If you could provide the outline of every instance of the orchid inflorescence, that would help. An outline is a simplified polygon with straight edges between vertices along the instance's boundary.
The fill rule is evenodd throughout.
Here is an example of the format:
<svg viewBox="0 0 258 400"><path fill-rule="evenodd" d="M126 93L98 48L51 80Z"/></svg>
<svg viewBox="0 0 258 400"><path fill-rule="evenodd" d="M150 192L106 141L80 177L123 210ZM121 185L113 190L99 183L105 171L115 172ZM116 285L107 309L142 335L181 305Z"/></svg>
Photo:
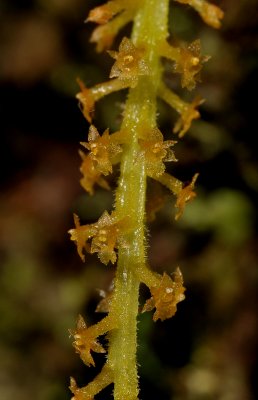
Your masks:
<svg viewBox="0 0 258 400"><path fill-rule="evenodd" d="M178 162L174 150L177 140L165 140L157 125L157 98L163 100L180 115L172 131L181 139L191 127L192 121L201 117L198 108L203 102L202 98L196 97L188 104L162 82L162 59L165 58L172 62L172 71L181 75L181 86L191 91L200 79L200 72L204 63L210 58L201 54L200 40L174 46L169 43L167 24L169 5L169 0L111 0L106 3L91 10L86 21L97 23L90 40L97 44L97 51L108 50L108 54L115 60L110 73L110 80L88 88L79 78L80 91L76 96L83 114L89 124L88 141L80 143L85 150L80 150L82 161L80 170L82 174L81 185L92 196L97 185L109 191L110 185L108 178L116 165L120 166L120 176L115 195L115 205L112 212L105 211L96 223L81 225L78 215L74 215L75 227L69 231L72 239L75 243L80 257L84 262L86 253L96 253L101 262L106 265L117 263L116 273L113 290L103 297L96 311L108 313L105 317L96 324L88 327L82 316L78 318L76 329L70 332L74 339L73 345L86 365L95 365L92 353L107 353L107 359L103 368L93 381L80 389L72 377L70 386L74 400L90 400L109 384L114 383L114 400L136 400L139 393L136 356L136 326L139 307L138 302L139 286L141 282L149 287L151 296L142 307L142 312L154 310L153 321L169 319L176 313L178 303L185 299L182 273L178 266L172 275L165 273L161 275L152 271L147 263L146 250L146 221L154 218L154 206L149 215L146 206L146 183L148 177L162 184L175 196L176 220L182 216L186 204L196 196L194 188L199 173L195 173L189 183L185 184L175 177L166 172L165 162ZM96 102L108 94L124 89L128 89L128 96L123 112L123 120L119 130L112 133L107 129L101 134L93 123ZM224 14L220 8L204 0L174 0L179 3L187 4L197 11L205 22L212 27L219 28ZM129 21L133 21L133 29L131 38L123 37L117 52L110 49L117 34ZM108 349L99 341L99 337L108 333ZM157 204L163 204L159 199Z"/></svg>

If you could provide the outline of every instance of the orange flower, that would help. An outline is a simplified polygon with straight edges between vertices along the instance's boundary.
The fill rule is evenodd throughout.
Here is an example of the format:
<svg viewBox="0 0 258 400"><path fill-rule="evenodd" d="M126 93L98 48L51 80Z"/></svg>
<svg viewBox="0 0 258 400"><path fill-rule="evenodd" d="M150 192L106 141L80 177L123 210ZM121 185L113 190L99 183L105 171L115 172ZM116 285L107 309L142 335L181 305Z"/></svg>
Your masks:
<svg viewBox="0 0 258 400"><path fill-rule="evenodd" d="M178 2L184 4L188 4L194 8L199 13L202 18L206 23L214 28L220 28L221 24L221 20L224 16L224 12L217 6L210 3L204 0L175 0Z"/></svg>
<svg viewBox="0 0 258 400"><path fill-rule="evenodd" d="M153 320L156 321L159 319L162 321L166 319L170 318L175 315L177 308L177 304L185 299L184 293L185 289L183 285L183 281L182 274L179 268L177 268L174 274L174 280L172 280L170 276L165 273L163 275L158 286L150 288L151 293L151 297L145 304L142 312L150 311L154 308L157 308L153 316Z"/></svg>
<svg viewBox="0 0 258 400"><path fill-rule="evenodd" d="M100 295L102 298L98 304L95 311L98 312L104 313L108 313L110 310L111 303L113 296L113 291L111 291L107 292L103 290L99 290Z"/></svg>
<svg viewBox="0 0 258 400"><path fill-rule="evenodd" d="M112 0L114 1L110 1L103 5L96 7L90 11L88 18L87 17L86 22L94 22L98 24L105 24L119 12L123 10L124 6L124 1L118 0Z"/></svg>
<svg viewBox="0 0 258 400"><path fill-rule="evenodd" d="M94 111L95 101L94 97L90 89L88 89L80 79L77 79L79 85L81 90L76 96L76 97L79 101L82 108L82 112L84 116L89 123L91 123L92 119L92 115Z"/></svg>
<svg viewBox="0 0 258 400"><path fill-rule="evenodd" d="M99 344L97 340L92 333L92 330L87 328L87 326L82 316L80 314L77 322L77 326L75 331L71 331L71 333L74 337L73 345L76 351L80 356L84 363L88 366L95 365L91 352L92 351L99 353L106 353L105 349Z"/></svg>
<svg viewBox="0 0 258 400"><path fill-rule="evenodd" d="M118 52L114 51L110 51L108 52L116 61L111 69L110 78L117 77L122 80L128 80L131 82L131 86L134 87L137 85L139 75L149 75L149 70L147 65L143 58L144 56L144 50L135 47L131 40L125 37L121 41Z"/></svg>
<svg viewBox="0 0 258 400"><path fill-rule="evenodd" d="M74 378L71 377L70 380L70 384L69 388L74 395L71 400L94 400L94 397L87 395L84 388L78 388L78 387Z"/></svg>
<svg viewBox="0 0 258 400"><path fill-rule="evenodd" d="M199 97L196 97L191 104L186 103L184 108L179 119L175 125L173 131L175 133L177 133L180 138L184 136L191 126L192 120L197 119L201 116L200 115L199 111L196 109L199 105L203 104L204 100Z"/></svg>
<svg viewBox="0 0 258 400"><path fill-rule="evenodd" d="M70 230L69 231L72 240L76 242L78 253L83 261L86 259L83 253L83 248L89 253L98 253L98 256L103 263L107 265L109 261L115 263L117 256L115 250L118 244L125 245L122 233L128 229L129 225L127 219L119 220L117 221L113 215L109 215L106 210L99 219L97 223L93 224L80 226L79 219L76 215L75 218L75 228ZM91 239L91 245L87 242Z"/></svg>
<svg viewBox="0 0 258 400"><path fill-rule="evenodd" d="M165 170L165 166L163 162L166 161L177 161L175 157L174 152L169 148L177 142L171 140L163 141L163 135L157 127L153 129L145 132L144 139L139 139L139 143L141 147L144 152L147 172L150 176L159 176L163 174Z"/></svg>
<svg viewBox="0 0 258 400"><path fill-rule="evenodd" d="M90 41L97 43L97 51L100 52L111 47L114 39L118 32L128 23L132 20L138 7L139 7L139 2L135 0L126 1L124 0L114 0L109 2L102 6L98 7L91 11L87 20L87 21L91 21L96 22L101 25L94 29Z"/></svg>
<svg viewBox="0 0 258 400"><path fill-rule="evenodd" d="M98 256L103 263L107 265L110 260L113 265L117 258L115 250L118 244L124 244L122 237L122 232L126 229L127 225L127 221L123 220L117 221L115 217L111 215L110 216L106 210L95 225L97 232L94 236L92 240L91 247L91 253L98 253Z"/></svg>
<svg viewBox="0 0 258 400"><path fill-rule="evenodd" d="M85 257L83 253L83 249L85 248L87 252L91 252L88 244L87 243L88 240L92 237L95 232L94 228L90 228L90 225L85 226L81 226L80 223L79 218L75 213L74 216L75 229L71 229L68 233L71 235L71 240L76 242L77 248L78 253L83 262L84 260L85 262Z"/></svg>
<svg viewBox="0 0 258 400"><path fill-rule="evenodd" d="M179 58L176 62L174 68L175 72L183 74L182 75L181 81L183 89L185 87L190 90L194 89L197 81L200 81L200 73L202 66L204 62L208 61L209 56L202 57L200 53L200 40L196 40L190 44L186 47L179 47Z"/></svg>
<svg viewBox="0 0 258 400"><path fill-rule="evenodd" d="M118 154L122 152L121 146L117 144L112 141L112 134L110 137L108 128L105 130L102 136L100 136L97 129L92 125L89 127L88 143L81 142L81 144L90 151L89 157L93 160L96 167L96 170L104 175L107 175L112 172L112 161Z"/></svg>
<svg viewBox="0 0 258 400"><path fill-rule="evenodd" d="M81 174L82 172L83 177L80 181L81 184L84 189L91 195L93 195L94 191L94 185L97 184L103 188L108 190L111 188L110 187L107 181L101 176L101 172L98 171L95 166L93 159L88 155L87 157L82 151L78 151L82 159L82 163L80 168Z"/></svg>
<svg viewBox="0 0 258 400"><path fill-rule="evenodd" d="M197 172L193 177L190 183L191 184L189 184L181 189L177 196L177 200L175 206L178 210L177 215L176 213L175 219L178 220L183 213L186 203L192 200L196 197L196 193L194 191L194 186L199 174Z"/></svg>

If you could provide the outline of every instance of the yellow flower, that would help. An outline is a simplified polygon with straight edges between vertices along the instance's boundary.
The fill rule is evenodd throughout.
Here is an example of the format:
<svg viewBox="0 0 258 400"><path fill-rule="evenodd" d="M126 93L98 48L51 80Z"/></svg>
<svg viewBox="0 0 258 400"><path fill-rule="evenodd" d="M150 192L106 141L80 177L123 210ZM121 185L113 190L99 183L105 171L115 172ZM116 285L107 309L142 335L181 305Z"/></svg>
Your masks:
<svg viewBox="0 0 258 400"><path fill-rule="evenodd" d="M129 223L127 219L117 220L113 215L109 215L107 211L105 211L96 223L87 225L80 226L79 219L75 214L75 228L70 230L69 231L72 240L76 242L78 253L83 261L86 259L83 253L83 248L89 253L98 253L98 256L103 263L107 265L109 261L114 264L117 257L115 250L119 244L123 246L125 243L123 239L123 234L129 227ZM87 242L91 239L91 245Z"/></svg>
<svg viewBox="0 0 258 400"><path fill-rule="evenodd" d="M194 191L194 186L199 174L197 172L193 177L190 183L191 184L189 184L181 189L177 196L177 200L175 206L178 210L177 215L176 213L175 219L178 220L183 213L186 203L192 200L196 197L196 193Z"/></svg>
<svg viewBox="0 0 258 400"><path fill-rule="evenodd" d="M94 191L94 185L97 184L103 188L107 190L111 189L107 181L101 176L101 172L99 172L96 168L92 159L89 155L87 157L82 151L78 151L82 159L82 163L80 168L80 172L81 172L83 176L80 182L83 188L91 195L93 195Z"/></svg>
<svg viewBox="0 0 258 400"><path fill-rule="evenodd" d="M89 127L88 143L81 142L81 144L90 151L89 157L93 160L96 167L96 170L104 175L107 175L112 172L112 162L118 154L122 152L121 146L113 142L112 135L109 135L109 131L107 128L104 132L102 136L100 136L97 129L92 125Z"/></svg>
<svg viewBox="0 0 258 400"><path fill-rule="evenodd" d="M92 351L99 353L105 353L106 351L102 346L97 340L92 333L92 330L87 328L87 326L82 316L80 314L77 322L77 326L75 331L70 331L74 338L73 346L74 346L76 351L80 356L84 363L88 366L95 365L91 352Z"/></svg>
<svg viewBox="0 0 258 400"><path fill-rule="evenodd" d="M220 28L221 24L221 20L224 16L224 12L217 6L209 3L208 1L202 0L175 0L178 2L184 4L188 4L194 8L199 13L202 18L206 23L214 28Z"/></svg>
<svg viewBox="0 0 258 400"><path fill-rule="evenodd" d="M200 51L200 40L196 40L191 43L186 47L179 47L179 57L175 64L174 68L175 72L183 74L182 75L181 81L183 89L185 87L190 90L194 89L197 81L200 81L200 72L202 68L203 63L207 61L211 57L207 56L201 56Z"/></svg>
<svg viewBox="0 0 258 400"><path fill-rule="evenodd" d="M92 122L92 115L94 111L95 101L94 97L90 89L89 90L79 78L78 80L77 80L81 90L76 96L76 97L79 101L82 108L82 112L87 121L90 123Z"/></svg>
<svg viewBox="0 0 258 400"><path fill-rule="evenodd" d="M70 380L70 384L69 388L74 395L71 400L94 400L94 397L88 395L85 392L84 388L79 389L74 378L71 377Z"/></svg>
<svg viewBox="0 0 258 400"><path fill-rule="evenodd" d="M155 177L159 176L163 174L165 170L165 166L163 162L168 161L177 161L175 157L174 152L169 148L177 142L171 140L163 141L163 135L157 127L149 131L147 129L144 133L144 139L139 139L139 143L141 148L144 152L145 159L147 172L149 176Z"/></svg>
<svg viewBox="0 0 258 400"><path fill-rule="evenodd" d="M139 75L149 75L149 69L144 59L144 50L135 47L131 40L125 37L124 37L119 47L119 51L107 51L116 61L111 69L110 78L117 77L122 80L129 80L133 88L137 85Z"/></svg>
<svg viewBox="0 0 258 400"><path fill-rule="evenodd" d="M196 109L199 105L203 104L204 100L199 97L196 97L191 104L185 103L185 106L178 121L177 122L174 127L173 132L177 134L180 138L183 137L190 127L192 122L195 119L199 119L200 115L199 111Z"/></svg>
<svg viewBox="0 0 258 400"><path fill-rule="evenodd" d="M177 304L185 299L184 293L185 289L183 285L183 280L182 273L178 267L174 274L174 280L172 280L170 276L164 273L158 286L152 287L150 289L151 293L151 297L145 304L142 312L150 311L154 308L157 308L153 316L153 320L156 321L159 319L162 321L166 319L171 318L176 312L177 308Z"/></svg>

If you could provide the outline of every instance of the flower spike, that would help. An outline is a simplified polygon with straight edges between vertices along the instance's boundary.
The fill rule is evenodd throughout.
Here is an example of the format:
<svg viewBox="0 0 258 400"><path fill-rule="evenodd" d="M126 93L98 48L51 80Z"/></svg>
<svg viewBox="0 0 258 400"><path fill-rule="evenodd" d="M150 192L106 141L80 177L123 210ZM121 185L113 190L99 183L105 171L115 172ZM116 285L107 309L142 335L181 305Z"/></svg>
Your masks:
<svg viewBox="0 0 258 400"><path fill-rule="evenodd" d="M89 124L88 141L82 142L84 152L80 151L82 162L80 170L82 174L81 184L87 192L92 195L96 185L110 190L106 176L113 172L113 165L120 163L120 176L115 196L115 204L112 213L105 211L95 223L81 225L78 216L74 215L74 228L70 230L71 240L75 242L79 256L84 262L86 253L96 253L101 262L105 264L117 262L116 271L112 288L107 294L101 289L102 299L96 308L96 312L103 312L107 315L97 323L88 327L81 315L78 319L76 329L70 332L74 338L73 345L83 361L87 366L95 366L93 353L106 353L106 348L102 346L99 337L108 333L108 352L104 366L94 380L80 389L71 377L70 388L73 395L72 400L93 400L100 391L110 384L114 383L113 395L115 400L137 400L139 393L137 367L137 345L136 341L137 315L139 311L139 284L144 283L150 290L150 296L143 308L142 312L154 310L153 319L162 321L175 315L178 303L185 299L182 273L178 267L172 276L166 273L162 275L151 270L146 259L146 219L153 219L167 196L156 185L150 193L150 201L146 204L147 181L149 177L162 184L176 196L176 220L182 215L186 204L196 196L194 188L198 174L194 175L190 183L185 185L180 180L165 172L165 162L177 161L172 148L176 142L172 140L164 140L157 121L157 98L159 97L171 106L180 116L173 130L181 138L189 129L193 120L199 118L198 106L204 101L197 97L189 104L163 84L163 71L161 56L173 61L173 72L181 74L181 87L192 90L200 79L201 68L209 57L201 55L200 41L196 40L189 44L170 45L168 41L169 34L168 30L169 0L107 0L105 4L97 6L89 13L87 21L99 25L94 29L90 41L96 43L97 51L109 50L117 33L133 19L133 31L130 39L124 36L117 51L108 51L109 55L115 60L108 80L88 88L79 80L80 91L77 95L82 112ZM126 103L123 110L121 128L112 134L106 129L101 135L92 122L96 102L105 96L124 89L129 89ZM188 4L194 8L209 25L219 28L223 13L219 8L205 0L174 0L179 3Z"/></svg>

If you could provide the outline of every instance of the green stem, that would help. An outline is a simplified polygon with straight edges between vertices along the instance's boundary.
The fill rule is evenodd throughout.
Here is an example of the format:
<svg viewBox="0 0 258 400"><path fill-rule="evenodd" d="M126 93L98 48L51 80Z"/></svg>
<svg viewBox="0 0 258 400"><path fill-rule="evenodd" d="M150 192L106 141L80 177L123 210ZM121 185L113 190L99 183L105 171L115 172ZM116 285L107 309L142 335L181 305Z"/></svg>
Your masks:
<svg viewBox="0 0 258 400"><path fill-rule="evenodd" d="M138 85L130 90L125 110L123 123L121 129L130 132L131 138L130 142L125 148L121 165L121 174L118 188L116 194L116 215L121 218L129 215L133 230L125 237L126 245L119 248L119 253L114 294L110 314L115 315L119 325L110 335L108 363L113 370L114 378L114 400L136 400L138 396L138 382L136 360L136 330L138 307L139 279L136 272L137 265L143 265L145 261L145 208L146 174L144 155L140 152L138 141L143 129L153 129L156 125L156 101L157 93L161 80L162 71L157 50L159 43L167 37L168 0L142 0L142 6L135 18L132 39L136 46L144 46L146 53L146 60L152 75L139 77Z"/></svg>

